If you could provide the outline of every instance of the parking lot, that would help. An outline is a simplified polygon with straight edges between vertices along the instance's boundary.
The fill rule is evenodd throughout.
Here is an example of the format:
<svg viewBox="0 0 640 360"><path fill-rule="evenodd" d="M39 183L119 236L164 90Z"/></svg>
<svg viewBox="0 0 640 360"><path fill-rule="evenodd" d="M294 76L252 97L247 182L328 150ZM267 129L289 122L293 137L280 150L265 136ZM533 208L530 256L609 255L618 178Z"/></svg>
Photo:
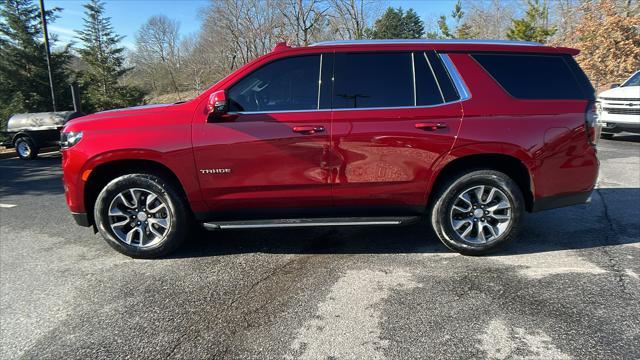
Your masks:
<svg viewBox="0 0 640 360"><path fill-rule="evenodd" d="M493 256L465 257L447 250L424 224L397 227L322 228L198 233L175 256L160 260L133 260L114 251L90 229L76 226L64 203L59 154L51 153L29 162L12 159L0 160L0 351L0 359L27 358L237 358L380 359L433 358L640 359L640 136L621 136L600 142L601 175L590 204L527 215L519 240Z"/></svg>

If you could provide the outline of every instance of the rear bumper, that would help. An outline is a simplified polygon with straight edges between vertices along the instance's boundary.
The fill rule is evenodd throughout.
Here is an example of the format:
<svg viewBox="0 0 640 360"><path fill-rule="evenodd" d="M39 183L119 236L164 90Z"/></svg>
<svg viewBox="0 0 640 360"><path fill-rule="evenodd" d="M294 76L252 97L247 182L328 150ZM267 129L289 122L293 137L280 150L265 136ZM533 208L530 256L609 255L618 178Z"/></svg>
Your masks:
<svg viewBox="0 0 640 360"><path fill-rule="evenodd" d="M537 199L534 203L532 208L532 212L536 212L546 210L575 205L584 204L590 202L592 190L591 191L583 192L567 194L558 195L547 197Z"/></svg>
<svg viewBox="0 0 640 360"><path fill-rule="evenodd" d="M77 225L85 227L90 227L91 225L89 221L87 213L75 213L73 212L71 213Z"/></svg>
<svg viewBox="0 0 640 360"><path fill-rule="evenodd" d="M602 132L607 133L619 133L624 131L629 132L636 133L640 133L640 123L634 123L617 122L609 121L602 121Z"/></svg>

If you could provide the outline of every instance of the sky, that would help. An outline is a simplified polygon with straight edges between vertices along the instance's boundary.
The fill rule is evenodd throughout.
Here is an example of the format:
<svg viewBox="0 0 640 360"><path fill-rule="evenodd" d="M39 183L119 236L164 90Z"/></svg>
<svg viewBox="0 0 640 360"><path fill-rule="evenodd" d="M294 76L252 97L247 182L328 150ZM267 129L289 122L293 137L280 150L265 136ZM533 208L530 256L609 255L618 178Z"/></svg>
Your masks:
<svg viewBox="0 0 640 360"><path fill-rule="evenodd" d="M106 15L111 17L112 25L117 33L125 36L121 44L129 48L134 48L135 34L148 18L154 15L165 15L172 19L177 20L180 24L181 35L186 35L197 32L200 27L203 12L209 4L209 0L106 0L105 5ZM58 7L64 9L58 13L59 17L55 22L49 24L49 32L56 35L61 43L67 43L73 40L76 35L74 31L82 28L83 22L83 4L87 1L77 0L45 0L45 8ZM405 9L412 8L424 19L443 14L449 16L456 0L387 0L379 2L382 9L388 6L401 7Z"/></svg>

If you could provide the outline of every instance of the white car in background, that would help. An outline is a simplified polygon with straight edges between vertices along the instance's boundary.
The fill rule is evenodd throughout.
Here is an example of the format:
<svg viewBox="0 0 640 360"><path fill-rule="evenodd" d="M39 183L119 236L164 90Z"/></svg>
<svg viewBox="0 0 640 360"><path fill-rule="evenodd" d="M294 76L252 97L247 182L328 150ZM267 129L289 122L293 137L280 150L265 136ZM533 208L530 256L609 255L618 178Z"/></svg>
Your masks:
<svg viewBox="0 0 640 360"><path fill-rule="evenodd" d="M597 99L596 106L598 113L598 118L602 125L602 138L611 138L615 134L624 131L640 134L640 71L638 71L620 85L614 84L611 89L605 91L599 94Z"/></svg>

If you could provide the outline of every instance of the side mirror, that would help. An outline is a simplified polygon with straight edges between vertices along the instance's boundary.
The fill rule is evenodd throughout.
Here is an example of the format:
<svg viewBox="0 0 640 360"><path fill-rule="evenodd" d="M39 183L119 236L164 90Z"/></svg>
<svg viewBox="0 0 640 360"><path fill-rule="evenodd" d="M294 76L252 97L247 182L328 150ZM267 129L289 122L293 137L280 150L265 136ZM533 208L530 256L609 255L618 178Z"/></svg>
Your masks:
<svg viewBox="0 0 640 360"><path fill-rule="evenodd" d="M228 100L226 94L224 90L220 90L211 94L209 98L207 106L209 114L209 119L218 119L228 112Z"/></svg>
<svg viewBox="0 0 640 360"><path fill-rule="evenodd" d="M620 84L614 83L615 84L611 84L610 89L616 88L620 86Z"/></svg>

